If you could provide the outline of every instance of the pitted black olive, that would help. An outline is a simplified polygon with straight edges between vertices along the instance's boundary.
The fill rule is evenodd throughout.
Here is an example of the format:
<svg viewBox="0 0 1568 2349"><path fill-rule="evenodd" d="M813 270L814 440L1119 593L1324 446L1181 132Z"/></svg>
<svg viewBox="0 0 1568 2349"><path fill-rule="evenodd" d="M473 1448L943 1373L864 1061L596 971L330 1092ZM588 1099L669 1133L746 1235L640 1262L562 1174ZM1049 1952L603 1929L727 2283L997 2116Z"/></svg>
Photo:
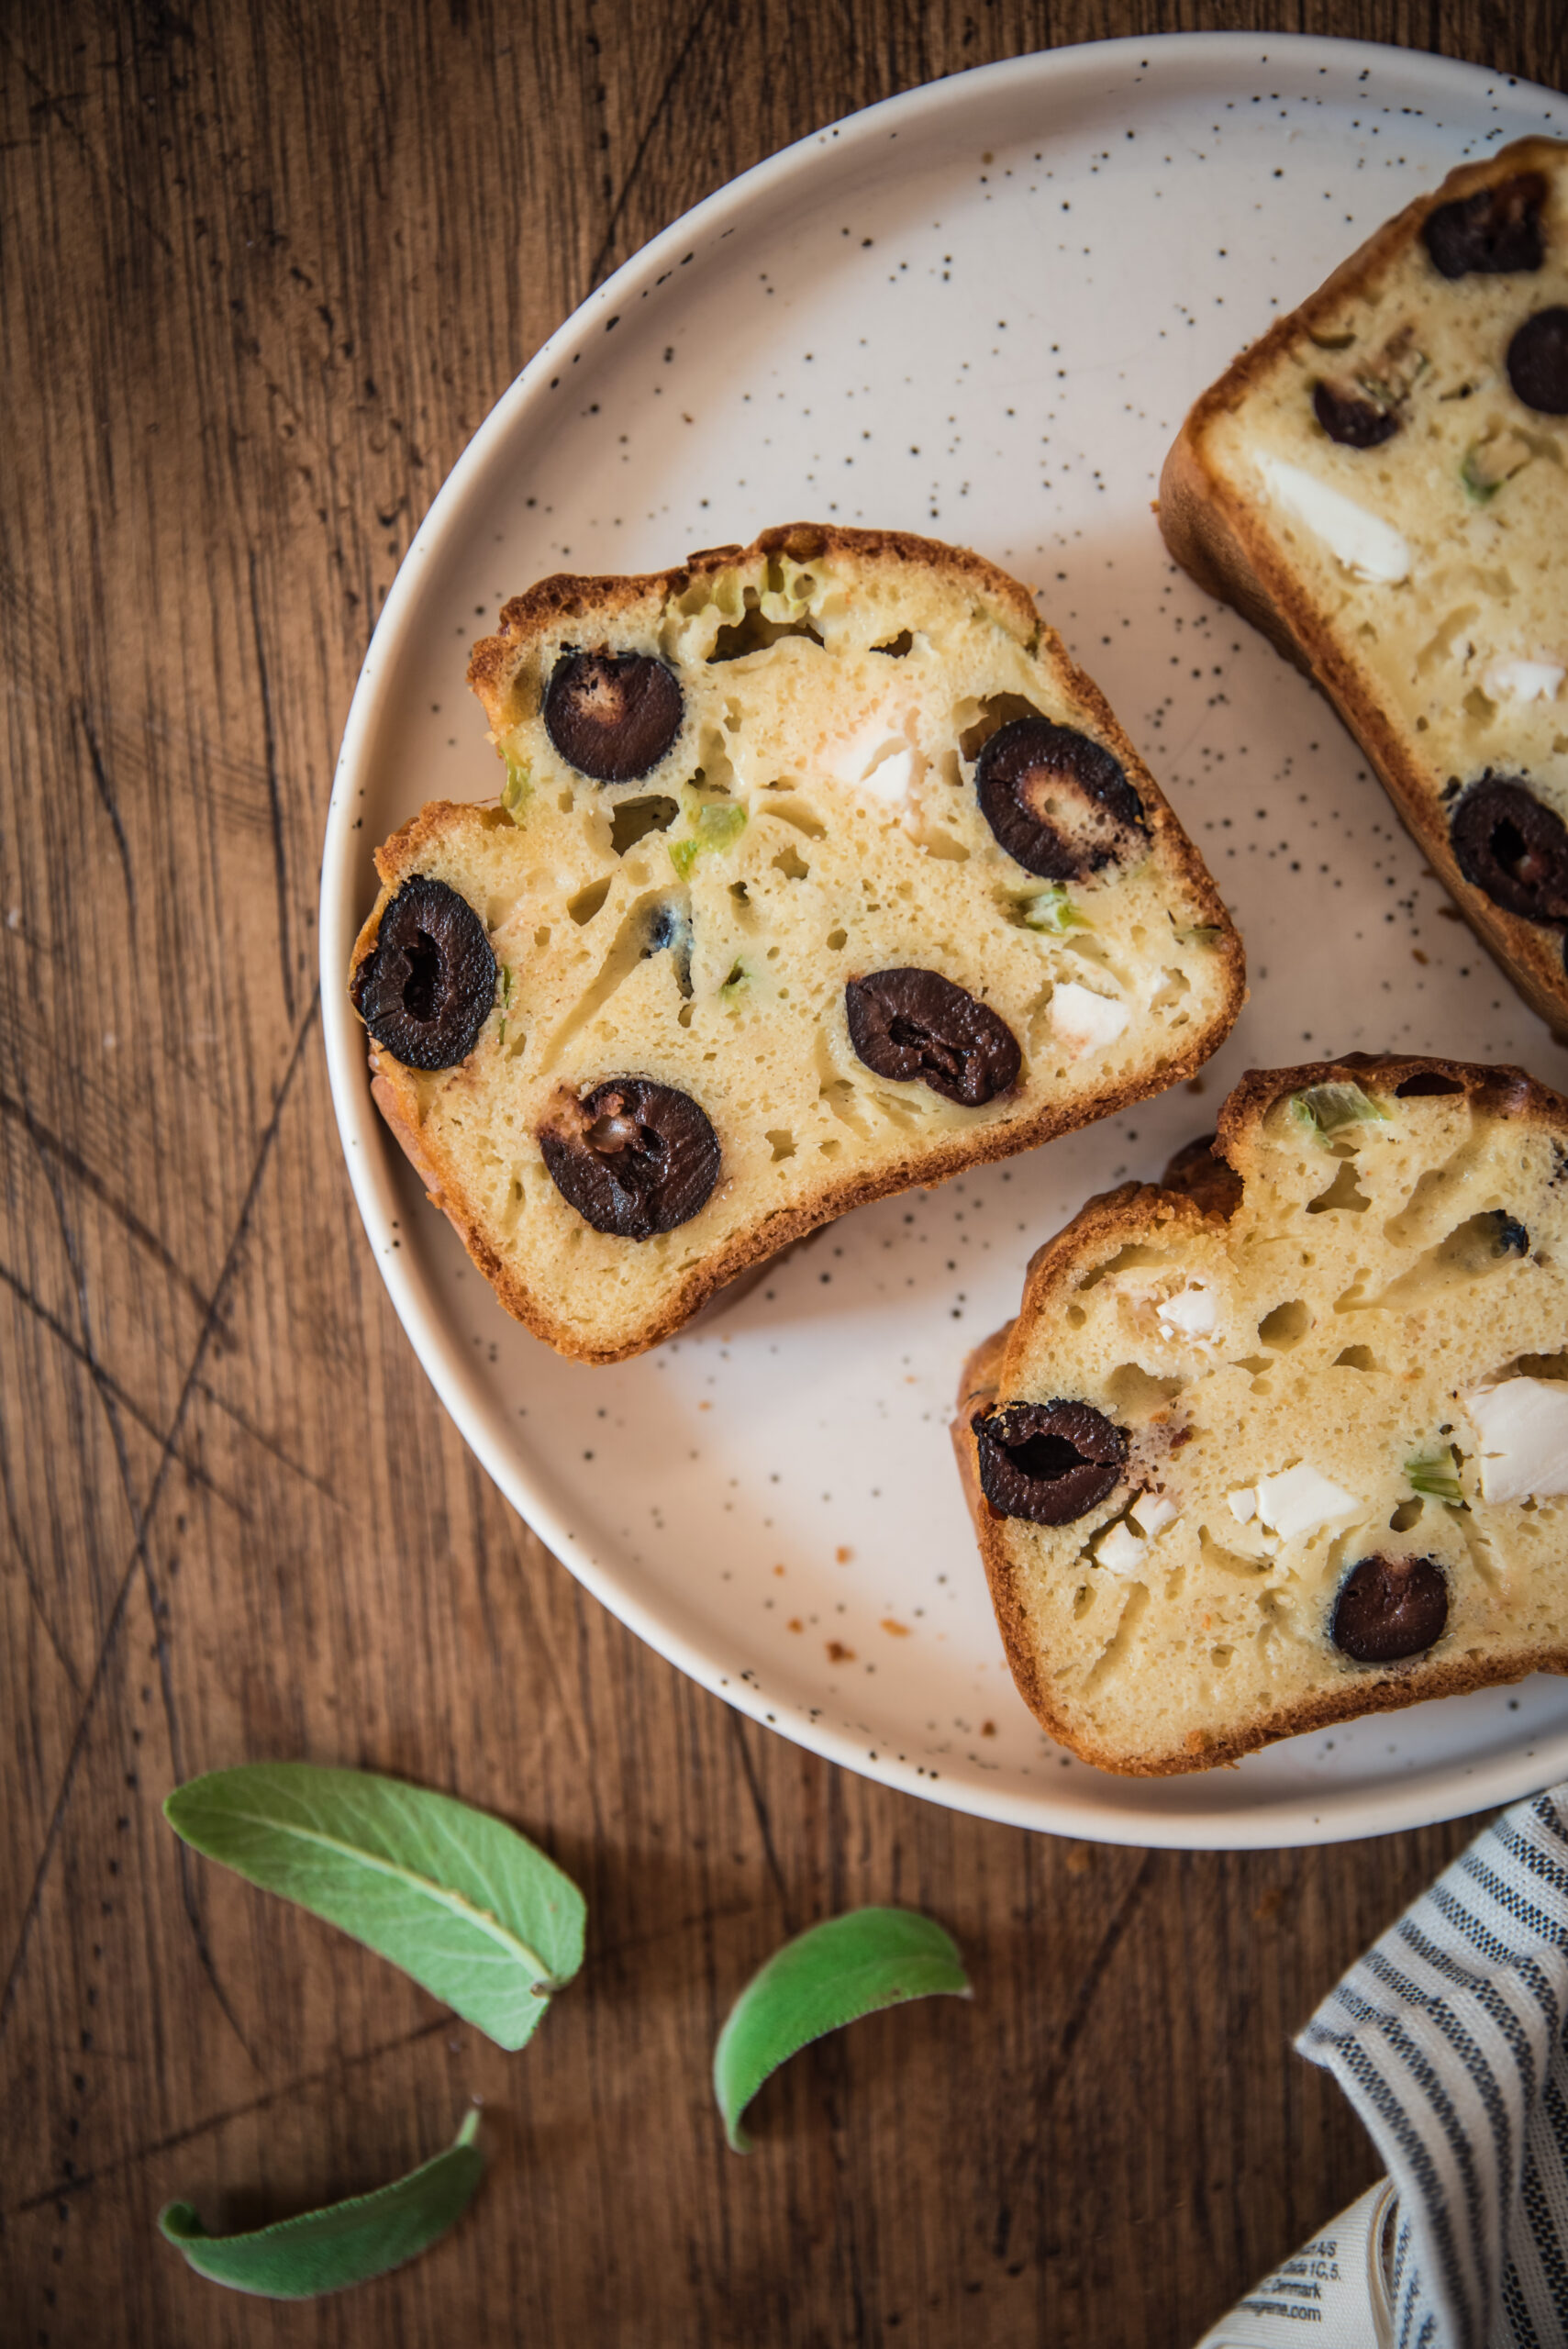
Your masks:
<svg viewBox="0 0 1568 2349"><path fill-rule="evenodd" d="M1322 429L1335 442L1364 451L1381 445L1400 430L1400 419L1396 407L1384 406L1363 394L1328 381L1319 381L1313 393L1314 412Z"/></svg>
<svg viewBox="0 0 1568 2349"><path fill-rule="evenodd" d="M350 986L352 999L373 1040L405 1066L431 1071L458 1065L473 1050L495 999L498 965L479 916L461 895L440 880L420 874L405 882L383 911L375 946L354 974Z"/></svg>
<svg viewBox="0 0 1568 2349"><path fill-rule="evenodd" d="M566 1200L595 1230L639 1241L676 1228L695 1215L706 1202L717 1179L721 1154L717 1137L706 1113L690 1097L668 1085L637 1076L608 1079L580 1098L565 1093L538 1134L547 1170Z"/></svg>
<svg viewBox="0 0 1568 2349"><path fill-rule="evenodd" d="M1357 1663L1382 1664L1394 1662L1429 1650L1444 1634L1449 1607L1447 1583L1440 1564L1429 1556L1388 1558L1376 1553L1358 1562L1341 1583L1332 1615L1331 1637L1335 1645Z"/></svg>
<svg viewBox="0 0 1568 2349"><path fill-rule="evenodd" d="M1035 716L1004 724L981 748L974 776L981 811L1001 847L1028 871L1057 882L1080 879L1142 847L1143 809L1118 761L1105 748L1079 731Z"/></svg>
<svg viewBox="0 0 1568 2349"><path fill-rule="evenodd" d="M1129 1447L1127 1433L1095 1408L1080 1401L1057 1399L1042 1404L1009 1403L987 1411L973 1421L982 1490L995 1513L1044 1525L1060 1525L1079 1519L1109 1495L1119 1481Z"/></svg>
<svg viewBox="0 0 1568 2349"><path fill-rule="evenodd" d="M1506 910L1543 924L1568 921L1568 827L1518 779L1487 774L1462 794L1451 813L1451 838L1463 876Z"/></svg>
<svg viewBox="0 0 1568 2349"><path fill-rule="evenodd" d="M921 1081L940 1096L967 1108L980 1107L1014 1085L1021 1066L1020 1049L1011 1030L994 1010L936 972L916 966L901 966L850 980L845 988L846 1014L851 1044L862 1062L883 1076L903 1081Z"/></svg>
<svg viewBox="0 0 1568 2349"><path fill-rule="evenodd" d="M1538 173L1524 173L1500 181L1470 196L1437 207L1423 224L1420 236L1435 266L1445 278L1455 279L1469 273L1505 273L1539 271L1545 258L1540 215L1549 190L1545 176Z"/></svg>
<svg viewBox="0 0 1568 2349"><path fill-rule="evenodd" d="M1495 1254L1500 1257L1510 1254L1522 1256L1529 1254L1530 1242L1528 1229L1518 1220L1503 1210L1493 1210L1490 1218L1493 1227L1493 1245Z"/></svg>
<svg viewBox="0 0 1568 2349"><path fill-rule="evenodd" d="M1568 306L1557 306L1534 313L1512 336L1507 354L1507 366L1511 386L1522 403L1536 412L1555 416L1568 415Z"/></svg>
<svg viewBox="0 0 1568 2349"><path fill-rule="evenodd" d="M602 783L618 784L643 777L664 759L681 730L684 701L675 675L659 659L641 653L584 652L568 650L557 660L544 696L543 719L550 740L561 756L582 773Z"/></svg>

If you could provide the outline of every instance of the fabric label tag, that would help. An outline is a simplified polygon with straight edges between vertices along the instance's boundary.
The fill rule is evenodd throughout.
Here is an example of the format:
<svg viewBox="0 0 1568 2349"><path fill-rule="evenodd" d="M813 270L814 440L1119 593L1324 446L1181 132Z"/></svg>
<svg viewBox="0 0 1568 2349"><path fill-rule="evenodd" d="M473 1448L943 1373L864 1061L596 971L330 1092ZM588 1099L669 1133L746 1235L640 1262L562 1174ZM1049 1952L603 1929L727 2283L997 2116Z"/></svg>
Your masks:
<svg viewBox="0 0 1568 2349"><path fill-rule="evenodd" d="M1196 2349L1276 2349L1310 2343L1317 2349L1388 2349L1392 2340L1392 2316L1385 2254L1396 2205L1396 2189L1385 2177L1260 2283L1200 2341Z"/></svg>

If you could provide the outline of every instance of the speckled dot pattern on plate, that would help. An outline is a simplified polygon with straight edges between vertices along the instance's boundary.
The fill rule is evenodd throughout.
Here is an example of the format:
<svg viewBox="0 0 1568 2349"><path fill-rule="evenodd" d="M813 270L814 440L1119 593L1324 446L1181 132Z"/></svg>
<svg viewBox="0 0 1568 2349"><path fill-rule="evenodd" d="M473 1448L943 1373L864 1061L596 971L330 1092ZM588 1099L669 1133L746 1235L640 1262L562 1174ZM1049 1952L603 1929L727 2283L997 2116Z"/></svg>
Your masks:
<svg viewBox="0 0 1568 2349"><path fill-rule="evenodd" d="M1223 35L1110 43L995 65L890 102L776 157L678 223L592 298L536 358L472 444L418 534L372 644L334 790L323 877L323 980L334 1097L361 1209L393 1298L446 1406L501 1487L590 1589L664 1654L764 1722L851 1767L977 1814L1101 1840L1205 1847L1320 1842L1418 1823L1497 1803L1568 1770L1568 1684L1542 1680L1353 1724L1191 1780L1118 1781L1074 1763L1043 1738L1010 1686L946 1435L962 1354L1016 1308L1028 1253L1097 1188L1159 1170L1246 1067L1380 1047L1517 1061L1562 1087L1568 1063L1457 919L1330 709L1255 633L1173 569L1149 510L1162 461L1191 400L1247 339L1303 296L1379 222L1457 162L1533 129L1568 135L1568 100L1435 59L1343 43ZM490 796L499 777L462 674L468 647L505 598L551 569L632 572L799 517L912 529L973 546L1019 576L1107 695L1201 849L1248 942L1253 1002L1197 1084L1024 1159L856 1213L797 1249L744 1298L650 1356L608 1371L565 1364L508 1322L378 1124L343 981L354 930L374 895L370 848L428 798Z"/></svg>

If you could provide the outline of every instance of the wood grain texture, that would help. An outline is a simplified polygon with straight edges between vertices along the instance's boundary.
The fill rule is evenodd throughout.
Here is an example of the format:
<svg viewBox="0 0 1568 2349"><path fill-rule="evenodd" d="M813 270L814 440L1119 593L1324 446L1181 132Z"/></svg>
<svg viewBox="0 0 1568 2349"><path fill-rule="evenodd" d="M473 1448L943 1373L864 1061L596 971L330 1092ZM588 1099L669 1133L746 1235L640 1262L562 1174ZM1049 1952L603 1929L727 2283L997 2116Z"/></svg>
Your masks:
<svg viewBox="0 0 1568 2349"><path fill-rule="evenodd" d="M1074 1846L951 1817L847 1776L742 1721L639 1647L512 1520L440 1414L384 1297L342 1175L321 1058L313 961L317 859L335 747L370 629L417 522L473 429L531 351L605 273L683 208L760 157L836 116L945 72L1058 41L1222 24L1407 40L1561 85L1568 31L1558 0L1352 0L1288 8L1151 0L559 0L27 6L0 13L0 344L6 441L0 506L0 1492L4 1504L0 2039L6 2337L25 2344L577 2343L1179 2345L1372 2175L1360 2129L1287 2041L1338 1972L1466 1839L1466 1824L1320 1854L1186 1857ZM204 1768L263 1755L371 1765L450 1789L513 1818L579 1878L590 1901L589 1966L523 2058L505 2058L365 1952L182 1852L158 1814L169 1786ZM978 1997L881 2016L806 2054L763 2093L751 2156L728 2154L706 2081L714 2035L737 1986L786 1932L868 1899L929 1907L970 1957ZM444 2143L471 2094L484 2096L494 2173L459 2231L406 2273L343 2298L286 2311L203 2285L153 2233L158 2206L188 2193L213 2226L243 2223L379 2182Z"/></svg>

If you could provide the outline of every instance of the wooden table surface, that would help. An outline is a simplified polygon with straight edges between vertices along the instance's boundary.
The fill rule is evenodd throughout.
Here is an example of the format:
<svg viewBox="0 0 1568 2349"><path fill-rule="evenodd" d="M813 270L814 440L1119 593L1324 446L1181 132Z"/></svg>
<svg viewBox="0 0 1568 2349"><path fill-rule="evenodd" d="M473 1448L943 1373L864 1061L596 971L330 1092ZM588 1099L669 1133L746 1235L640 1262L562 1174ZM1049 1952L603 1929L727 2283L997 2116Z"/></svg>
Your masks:
<svg viewBox="0 0 1568 2349"><path fill-rule="evenodd" d="M1222 24L1407 40L1561 86L1568 48L1561 0L1353 0L1223 9L1187 0L700 0L109 5L16 3L1 18L5 434L0 650L7 692L0 844L1 1475L4 1496L2 2335L21 2344L579 2343L1181 2345L1373 2175L1360 2127L1289 2038L1344 1965L1468 1838L1468 1822L1328 1851L1218 1857L1080 1846L956 1817L851 1777L740 1719L640 1647L516 1522L441 1414L388 1305L350 1198L328 1097L315 967L317 873L334 752L371 628L419 518L471 434L527 357L605 273L688 205L787 140L899 88L1051 42ZM159 1815L169 1787L206 1768L264 1756L371 1765L456 1792L524 1826L584 1885L589 1963L526 2054L506 2056L354 1943L183 1852ZM803 2055L764 2096L750 2159L725 2151L706 2081L714 2033L739 1984L786 1933L848 1905L889 1899L932 1909L968 1954L977 1995L876 2018ZM161 2204L189 2195L215 2228L250 2223L380 2182L439 2148L477 2093L494 2166L473 2212L421 2262L353 2294L287 2310L200 2282L154 2232Z"/></svg>

